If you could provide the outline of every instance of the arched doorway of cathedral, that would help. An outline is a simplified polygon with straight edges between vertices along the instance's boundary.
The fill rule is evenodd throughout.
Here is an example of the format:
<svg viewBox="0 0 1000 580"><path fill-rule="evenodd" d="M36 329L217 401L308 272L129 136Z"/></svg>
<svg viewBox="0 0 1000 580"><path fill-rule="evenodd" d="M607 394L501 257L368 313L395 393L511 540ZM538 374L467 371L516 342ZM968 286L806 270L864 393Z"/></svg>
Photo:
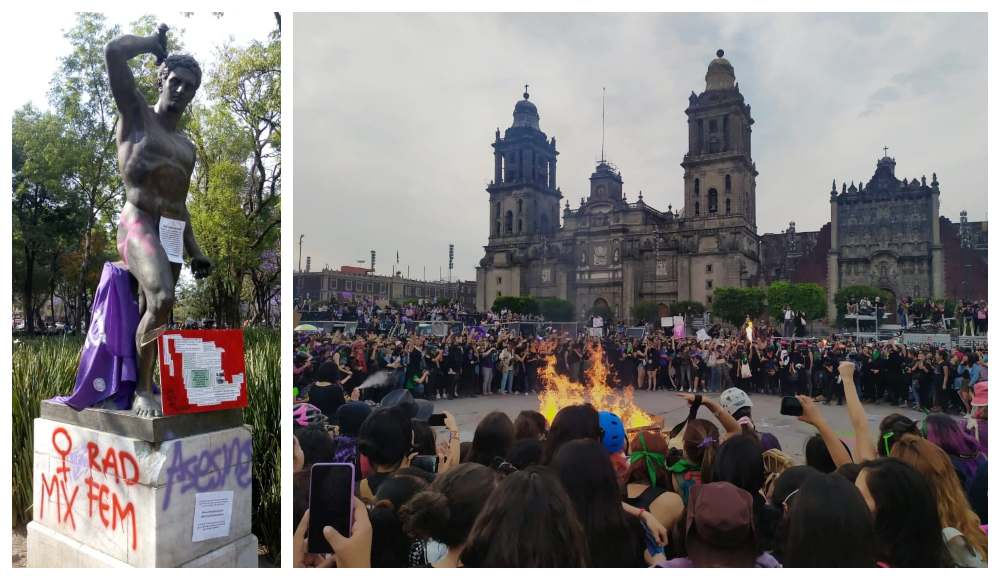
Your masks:
<svg viewBox="0 0 1000 580"><path fill-rule="evenodd" d="M894 320L896 311L897 295L894 289L885 285L883 285L878 288L889 295L884 306L886 315L888 313L889 318ZM886 320L884 318L878 322L881 324Z"/></svg>
<svg viewBox="0 0 1000 580"><path fill-rule="evenodd" d="M609 323L615 317L615 313L606 299L599 297L594 300L591 312L591 316L599 316L603 318L605 323Z"/></svg>

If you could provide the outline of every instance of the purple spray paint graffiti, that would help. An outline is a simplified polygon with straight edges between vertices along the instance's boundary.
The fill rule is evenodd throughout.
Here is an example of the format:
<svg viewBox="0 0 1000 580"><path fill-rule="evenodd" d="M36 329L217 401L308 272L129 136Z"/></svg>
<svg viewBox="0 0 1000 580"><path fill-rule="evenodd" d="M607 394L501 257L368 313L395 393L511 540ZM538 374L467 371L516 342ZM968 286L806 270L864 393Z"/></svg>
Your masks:
<svg viewBox="0 0 1000 580"><path fill-rule="evenodd" d="M243 489L251 484L252 460L252 439L246 438L234 437L232 441L217 448L205 449L199 453L185 457L181 442L177 442L170 466L167 471L167 480L162 510L169 509L175 483L179 486L178 493L183 494L193 490L197 492L207 492L221 489L229 480L231 474L236 484Z"/></svg>

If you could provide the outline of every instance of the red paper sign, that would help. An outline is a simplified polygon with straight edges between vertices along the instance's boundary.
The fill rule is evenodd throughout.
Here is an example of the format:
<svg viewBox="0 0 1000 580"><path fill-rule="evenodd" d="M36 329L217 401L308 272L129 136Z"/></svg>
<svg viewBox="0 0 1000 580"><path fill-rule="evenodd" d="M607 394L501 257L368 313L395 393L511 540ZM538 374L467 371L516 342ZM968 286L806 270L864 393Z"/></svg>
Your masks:
<svg viewBox="0 0 1000 580"><path fill-rule="evenodd" d="M220 329L216 330L169 330L160 335L158 343L163 415L174 415L246 407L248 402L247 395L243 331L236 329Z"/></svg>

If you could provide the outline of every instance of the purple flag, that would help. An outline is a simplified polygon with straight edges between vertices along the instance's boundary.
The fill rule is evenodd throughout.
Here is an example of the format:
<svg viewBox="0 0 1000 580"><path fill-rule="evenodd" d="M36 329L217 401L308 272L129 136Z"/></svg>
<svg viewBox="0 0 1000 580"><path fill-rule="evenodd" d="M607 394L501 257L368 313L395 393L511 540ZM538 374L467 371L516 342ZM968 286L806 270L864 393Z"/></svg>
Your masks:
<svg viewBox="0 0 1000 580"><path fill-rule="evenodd" d="M105 263L92 308L91 323L82 352L73 394L67 397L54 397L52 402L68 405L78 410L107 401L120 410L130 408L136 384L136 350L135 339L138 323L138 302L131 288L130 273L115 263Z"/></svg>

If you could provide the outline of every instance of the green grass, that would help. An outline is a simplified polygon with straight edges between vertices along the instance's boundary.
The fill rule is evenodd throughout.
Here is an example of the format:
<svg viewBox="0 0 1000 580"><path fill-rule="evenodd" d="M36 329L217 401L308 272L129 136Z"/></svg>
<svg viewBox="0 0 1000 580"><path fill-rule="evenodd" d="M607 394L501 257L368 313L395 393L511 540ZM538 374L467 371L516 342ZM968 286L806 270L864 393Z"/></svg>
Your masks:
<svg viewBox="0 0 1000 580"><path fill-rule="evenodd" d="M262 329L248 329L245 333L245 348L249 401L243 417L253 433L253 503L252 530L275 564L280 562L280 365L280 336L278 330ZM12 446L13 526L18 527L30 522L33 501L32 462L33 420L39 416L40 401L59 395L70 395L74 383L83 339L79 337L40 337L21 340L13 346Z"/></svg>

